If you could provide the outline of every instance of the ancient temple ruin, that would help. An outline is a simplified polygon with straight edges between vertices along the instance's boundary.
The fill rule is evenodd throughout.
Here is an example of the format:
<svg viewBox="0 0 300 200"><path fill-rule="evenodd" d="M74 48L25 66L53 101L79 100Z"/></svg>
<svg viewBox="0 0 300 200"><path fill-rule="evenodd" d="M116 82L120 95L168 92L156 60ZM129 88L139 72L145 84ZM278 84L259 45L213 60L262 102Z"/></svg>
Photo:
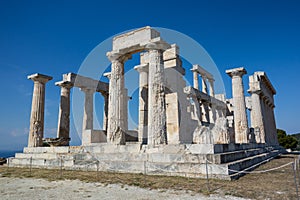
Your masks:
<svg viewBox="0 0 300 200"><path fill-rule="evenodd" d="M14 166L28 166L30 161L34 167L56 168L62 165L66 169L78 170L87 167L94 170L100 167L101 171L109 171L183 176L192 177L204 177L208 166L209 173L215 177L229 179L239 177L241 171L263 161L277 156L281 150L278 144L274 112L274 96L276 92L265 72L257 72L249 76L249 95L244 96L243 76L247 74L246 68L240 67L225 71L232 80L232 98L227 97L223 94L215 94L214 83L214 76L199 63L194 63L191 70L193 74L193 86L188 86L184 79L185 73L179 53L179 47L175 44L169 44L161 38L160 33L150 27L145 27L117 36L113 38L112 50L106 54L111 63L111 72L103 74L109 79L108 83L86 77L72 73L64 74L62 81L54 83L61 89L57 134L57 138L45 138L43 130L44 122L45 84L53 78L39 73L28 76L34 83L28 146L24 148L24 152L16 154L15 158L10 158L10 164ZM134 53L140 53L140 64L133 68L139 72L139 119L138 130L128 130L128 96L124 78L124 64ZM82 131L82 146L69 146L70 136L70 90L74 87L78 87L84 94L84 107ZM104 113L102 130L93 130L93 115L94 93L100 93L104 98ZM46 142L51 147L44 147Z"/></svg>

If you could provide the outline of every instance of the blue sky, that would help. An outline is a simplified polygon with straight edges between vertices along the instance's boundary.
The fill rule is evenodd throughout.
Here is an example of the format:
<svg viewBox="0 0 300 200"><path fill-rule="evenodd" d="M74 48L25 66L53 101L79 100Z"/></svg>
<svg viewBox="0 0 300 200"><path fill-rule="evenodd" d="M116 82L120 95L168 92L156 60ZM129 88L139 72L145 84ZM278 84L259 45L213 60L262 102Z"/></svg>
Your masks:
<svg viewBox="0 0 300 200"><path fill-rule="evenodd" d="M236 1L226 0L198 1L88 1L12 1L0 0L0 87L2 94L0 100L1 105L0 126L0 150L21 148L27 144L32 88L33 84L25 76L37 72L53 76L53 80L47 85L46 98L45 126L48 136L55 135L57 123L57 115L59 100L59 90L53 83L61 79L61 74L69 72L77 72L85 58L97 45L111 36L127 30L145 26L162 27L172 29L186 34L201 44L211 56L221 72L225 84L227 95L230 95L230 78L224 73L226 69L238 66L245 66L249 74L259 70L266 71L278 93L275 98L276 104L275 112L278 128L284 129L289 133L295 133L300 132L299 108L300 90L300 81L298 77L300 73L300 1L255 1ZM72 132L72 143L76 145L79 141L78 135ZM244 84L247 88L247 78ZM71 128L74 132L74 122Z"/></svg>

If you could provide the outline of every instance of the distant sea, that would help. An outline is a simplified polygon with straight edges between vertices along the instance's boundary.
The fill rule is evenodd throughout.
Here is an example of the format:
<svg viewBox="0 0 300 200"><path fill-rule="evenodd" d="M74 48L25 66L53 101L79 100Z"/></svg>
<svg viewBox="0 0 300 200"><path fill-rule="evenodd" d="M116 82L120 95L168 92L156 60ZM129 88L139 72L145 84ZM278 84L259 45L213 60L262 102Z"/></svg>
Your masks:
<svg viewBox="0 0 300 200"><path fill-rule="evenodd" d="M6 158L10 157L14 157L15 155L15 153L20 153L24 151L20 150L0 150L0 157Z"/></svg>

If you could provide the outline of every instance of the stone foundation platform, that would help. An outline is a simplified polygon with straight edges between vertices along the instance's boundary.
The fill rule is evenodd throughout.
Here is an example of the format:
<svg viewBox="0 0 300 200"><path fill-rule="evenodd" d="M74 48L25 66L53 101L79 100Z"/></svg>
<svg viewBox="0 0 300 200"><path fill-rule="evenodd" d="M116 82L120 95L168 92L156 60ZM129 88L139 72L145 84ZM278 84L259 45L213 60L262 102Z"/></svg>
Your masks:
<svg viewBox="0 0 300 200"><path fill-rule="evenodd" d="M150 148L146 145L132 142L125 145L112 145L105 143L99 143L92 146L47 147L24 148L23 153L17 153L14 158L9 158L9 166L18 167L26 167L30 166L38 168L46 168L53 169L62 167L68 170L95 170L112 172L131 173L141 173L151 175L158 175L179 176L201 178L206 178L206 166L207 164L209 176L215 178L232 180L244 174L235 171L242 171L252 166L277 156L281 153L283 153L283 149L278 146L268 146L261 144L246 144L242 145L230 144L226 145L216 144L198 144L164 145L154 148Z"/></svg>

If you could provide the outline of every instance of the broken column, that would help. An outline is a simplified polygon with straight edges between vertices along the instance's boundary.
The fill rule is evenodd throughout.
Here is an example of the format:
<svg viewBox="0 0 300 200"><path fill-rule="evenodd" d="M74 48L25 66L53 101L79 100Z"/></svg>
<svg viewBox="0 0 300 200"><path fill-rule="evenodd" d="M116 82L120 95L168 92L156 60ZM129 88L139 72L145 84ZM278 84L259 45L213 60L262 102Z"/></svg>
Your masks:
<svg viewBox="0 0 300 200"><path fill-rule="evenodd" d="M226 72L232 79L232 93L233 99L234 115L235 135L235 142L238 143L248 143L248 132L249 134L248 123L247 119L246 106L244 92L244 88L242 78L243 75L247 73L247 71L242 67L238 68L232 69L226 70Z"/></svg>
<svg viewBox="0 0 300 200"><path fill-rule="evenodd" d="M69 145L70 137L70 90L73 86L74 85L70 82L66 81L59 81L61 82L57 82L54 84L58 86L61 88L60 101L59 113L58 117L58 121L57 138L58 138L64 141L61 144L68 146Z"/></svg>
<svg viewBox="0 0 300 200"><path fill-rule="evenodd" d="M28 147L38 147L43 146L44 123L44 118L45 96L45 85L49 80L53 80L51 76L44 75L39 73L28 76L28 79L30 79L35 82L34 83L34 87L32 100L32 104L30 122L30 127L28 143Z"/></svg>
<svg viewBox="0 0 300 200"><path fill-rule="evenodd" d="M148 71L149 65L147 64L143 64L136 66L134 69L138 71L139 73L139 118L138 137L138 141L144 144L147 142L148 128Z"/></svg>

